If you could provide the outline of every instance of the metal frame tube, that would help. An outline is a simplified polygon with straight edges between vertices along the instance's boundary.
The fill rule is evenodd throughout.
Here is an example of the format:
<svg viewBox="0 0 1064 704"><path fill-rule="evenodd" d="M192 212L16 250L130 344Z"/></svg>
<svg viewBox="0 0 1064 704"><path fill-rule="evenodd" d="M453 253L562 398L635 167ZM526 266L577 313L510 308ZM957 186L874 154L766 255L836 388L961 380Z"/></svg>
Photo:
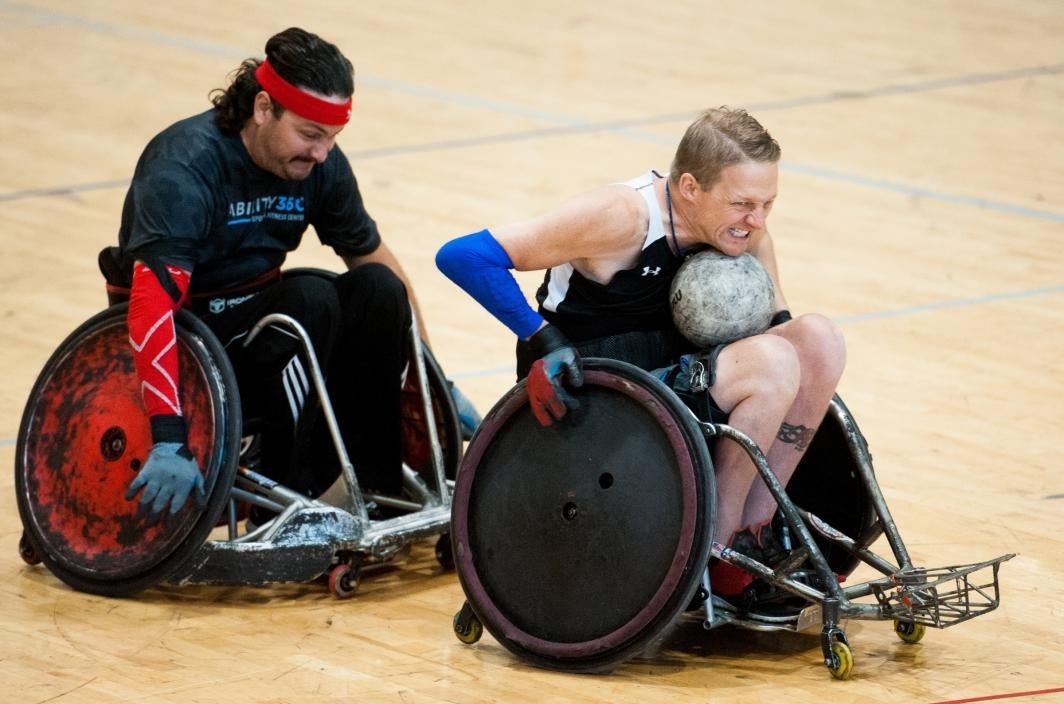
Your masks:
<svg viewBox="0 0 1064 704"><path fill-rule="evenodd" d="M418 383L418 387L424 408L428 435L432 454L433 472L438 496L443 506L450 508L451 502L451 497L446 478L441 446L439 440L434 412L423 353L423 348L416 313L412 308L411 329L412 355L415 361Z"/></svg>
<svg viewBox="0 0 1064 704"><path fill-rule="evenodd" d="M312 378L341 466L342 475L349 491L343 508L364 521L368 521L368 515L361 489L341 435L317 356L308 334L298 321L285 314L273 313L262 318L249 332L243 344L246 348L267 325L278 325L293 331L300 340L307 355Z"/></svg>

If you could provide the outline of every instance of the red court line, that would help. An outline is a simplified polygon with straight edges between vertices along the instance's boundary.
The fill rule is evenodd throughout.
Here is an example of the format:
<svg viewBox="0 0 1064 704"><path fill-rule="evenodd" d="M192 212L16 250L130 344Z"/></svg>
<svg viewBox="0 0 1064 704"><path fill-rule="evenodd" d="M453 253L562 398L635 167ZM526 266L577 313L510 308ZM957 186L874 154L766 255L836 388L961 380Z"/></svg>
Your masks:
<svg viewBox="0 0 1064 704"><path fill-rule="evenodd" d="M1058 688L991 695L962 699L938 701L932 704L968 704L974 702L981 702L1021 697L1034 696L1064 692L1064 687L1058 687Z"/></svg>

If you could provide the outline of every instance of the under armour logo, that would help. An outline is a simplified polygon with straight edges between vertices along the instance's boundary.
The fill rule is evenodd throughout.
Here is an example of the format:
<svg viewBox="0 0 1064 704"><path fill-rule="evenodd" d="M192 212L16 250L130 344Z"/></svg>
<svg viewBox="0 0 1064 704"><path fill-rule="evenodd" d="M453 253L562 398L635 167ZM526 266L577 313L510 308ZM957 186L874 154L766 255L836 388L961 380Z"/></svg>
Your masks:
<svg viewBox="0 0 1064 704"><path fill-rule="evenodd" d="M661 272L661 267L659 266L652 269L648 266L643 266L642 276L656 276Z"/></svg>

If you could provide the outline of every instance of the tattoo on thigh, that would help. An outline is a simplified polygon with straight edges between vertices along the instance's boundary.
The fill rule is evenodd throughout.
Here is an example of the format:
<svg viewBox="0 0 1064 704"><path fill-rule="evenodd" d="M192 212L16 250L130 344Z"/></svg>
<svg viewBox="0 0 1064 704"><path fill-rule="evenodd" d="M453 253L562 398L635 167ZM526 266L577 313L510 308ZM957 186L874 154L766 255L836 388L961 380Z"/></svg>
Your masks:
<svg viewBox="0 0 1064 704"><path fill-rule="evenodd" d="M783 422L776 438L782 442L795 445L795 450L799 452L804 452L810 444L815 433L815 430L801 425L793 425Z"/></svg>

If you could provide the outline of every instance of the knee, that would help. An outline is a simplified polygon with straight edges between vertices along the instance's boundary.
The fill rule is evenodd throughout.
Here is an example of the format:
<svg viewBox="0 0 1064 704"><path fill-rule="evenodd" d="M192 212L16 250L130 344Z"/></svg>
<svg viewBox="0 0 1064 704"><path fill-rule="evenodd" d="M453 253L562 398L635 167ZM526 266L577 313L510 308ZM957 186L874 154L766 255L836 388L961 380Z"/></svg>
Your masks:
<svg viewBox="0 0 1064 704"><path fill-rule="evenodd" d="M336 288L345 319L350 322L359 321L372 322L374 327L385 329L395 328L405 330L410 327L411 312L407 289L401 279L387 265L369 262L341 275L336 279Z"/></svg>
<svg viewBox="0 0 1064 704"><path fill-rule="evenodd" d="M792 344L798 355L802 371L805 376L831 383L835 383L841 378L846 361L846 350L844 336L838 325L828 318L819 314L805 314L787 323L786 337Z"/></svg>
<svg viewBox="0 0 1064 704"><path fill-rule="evenodd" d="M802 370L797 350L789 341L775 336L759 336L750 340L752 344L746 353L752 373L751 377L752 393L777 399L788 404L796 398L801 381Z"/></svg>
<svg viewBox="0 0 1064 704"><path fill-rule="evenodd" d="M287 306L299 310L319 308L327 315L334 318L339 308L339 302L335 286L326 278L310 275L294 277L285 281L281 285L286 287L285 297L287 302Z"/></svg>
<svg viewBox="0 0 1064 704"><path fill-rule="evenodd" d="M281 289L277 304L272 312L285 314L297 321L308 334L315 346L329 345L340 317L340 305L335 288L328 279L315 276L299 276L285 280L278 284ZM281 340L288 341L295 347L294 338L288 334L280 336Z"/></svg>
<svg viewBox="0 0 1064 704"><path fill-rule="evenodd" d="M408 307L408 294L405 286L393 270L383 264L369 262L339 276L336 281L336 286L343 304L356 303L362 305L370 303L376 306L386 306L391 308Z"/></svg>

